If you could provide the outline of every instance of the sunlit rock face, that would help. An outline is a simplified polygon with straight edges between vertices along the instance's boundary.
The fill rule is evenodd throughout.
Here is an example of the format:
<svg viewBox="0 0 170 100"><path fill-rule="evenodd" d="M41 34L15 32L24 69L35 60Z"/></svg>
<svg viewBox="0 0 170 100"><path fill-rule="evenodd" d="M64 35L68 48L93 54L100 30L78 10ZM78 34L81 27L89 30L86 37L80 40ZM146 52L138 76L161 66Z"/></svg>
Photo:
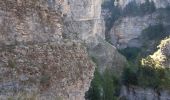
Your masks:
<svg viewBox="0 0 170 100"><path fill-rule="evenodd" d="M159 49L152 55L151 56L152 59L156 62L158 62L156 63L160 66L158 67L169 68L170 68L170 59L169 61L170 55L170 38L165 38L167 39L162 40L159 46L158 47Z"/></svg>
<svg viewBox="0 0 170 100"><path fill-rule="evenodd" d="M140 5L141 4L145 3L147 0L119 0L115 0L115 4L118 4L116 5L122 8L125 8L126 6L127 5L131 2L135 2ZM170 0L148 0L150 2L154 2L156 8L164 8L170 5Z"/></svg>

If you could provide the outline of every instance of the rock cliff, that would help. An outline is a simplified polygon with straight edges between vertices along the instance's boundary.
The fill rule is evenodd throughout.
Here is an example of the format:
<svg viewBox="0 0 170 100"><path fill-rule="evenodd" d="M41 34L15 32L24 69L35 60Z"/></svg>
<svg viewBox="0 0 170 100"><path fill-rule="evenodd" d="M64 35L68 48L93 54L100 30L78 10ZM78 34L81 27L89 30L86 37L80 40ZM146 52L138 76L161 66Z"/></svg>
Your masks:
<svg viewBox="0 0 170 100"><path fill-rule="evenodd" d="M11 98L15 99L19 99L25 100L23 99L42 100L54 100L58 99L65 100L76 100L74 99L83 100L85 93L88 89L91 81L93 77L93 73L95 69L94 65L88 56L86 49L80 43L76 43L68 41L57 43L58 42L35 43L29 43L18 45L20 44L14 45L4 45L0 53L0 76L1 74L0 81L0 100L7 100Z"/></svg>
<svg viewBox="0 0 170 100"><path fill-rule="evenodd" d="M45 1L39 0L0 0L0 25L1 29L0 34L0 56L0 76L1 74L0 83L0 99L6 100L11 98L17 99L22 98L20 99L50 100L54 100L58 99L65 100L84 100L84 96L90 85L92 79L95 66L90 59L87 52L86 48L79 42L74 42L71 40L67 40L63 39L64 25L64 17L67 12L73 14L72 17L74 17L74 13L71 12L74 7L81 7L80 3L86 5L83 13L89 15L87 10L92 10L95 8L88 8L90 0L77 1L55 0L49 0ZM67 8L66 9L68 2L71 6L71 11L69 12ZM93 30L93 26L89 28ZM96 5L95 1L93 5Z"/></svg>
<svg viewBox="0 0 170 100"><path fill-rule="evenodd" d="M101 14L101 0L87 0L81 1L83 0L77 0L76 2L71 0L68 0L69 4L66 6L70 8L64 16L64 34L65 38L78 39L82 40L90 46L91 45L96 45L98 42L98 37L105 39L104 38L104 33L105 29L104 22L102 19Z"/></svg>
<svg viewBox="0 0 170 100"><path fill-rule="evenodd" d="M99 67L100 72L103 72L106 68L107 67L113 69L117 68L117 69L121 70L126 62L126 60L122 55L118 53L116 48L105 41L105 25L104 20L101 15L101 6L102 0L89 0L81 1L83 0L78 0L75 2L71 0L70 1L68 0L67 6L64 7L67 8L69 7L69 9L64 15L64 31L63 38L75 40L79 40L84 42L88 48L88 53L89 51L90 56L101 61L97 62L96 62ZM120 60L120 63L117 63L118 60L114 59L116 58ZM100 55L101 57L98 56Z"/></svg>

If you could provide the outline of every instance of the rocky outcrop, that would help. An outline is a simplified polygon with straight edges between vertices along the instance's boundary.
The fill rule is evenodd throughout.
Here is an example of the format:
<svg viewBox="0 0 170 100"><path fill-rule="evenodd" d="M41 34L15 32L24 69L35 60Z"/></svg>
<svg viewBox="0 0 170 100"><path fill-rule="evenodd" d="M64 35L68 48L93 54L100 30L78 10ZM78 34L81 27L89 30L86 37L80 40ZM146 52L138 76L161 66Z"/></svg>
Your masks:
<svg viewBox="0 0 170 100"><path fill-rule="evenodd" d="M83 100L85 93L88 89L92 79L95 68L93 63L89 60L88 54L85 48L79 43L67 41L65 42L61 42L59 43L55 42L32 44L12 45L8 46L4 45L0 53L0 76L1 74L0 81L0 99L6 100L10 98L14 98L17 99L21 98L23 99L36 98L39 100L55 100L59 98L63 100L76 100L74 99Z"/></svg>
<svg viewBox="0 0 170 100"><path fill-rule="evenodd" d="M135 2L139 5L145 3L147 0L115 0L115 5L116 3L119 7L123 8L127 7L125 6L127 5L131 2ZM154 2L156 8L164 8L170 5L170 0L162 0L164 1L160 0L148 0L150 2Z"/></svg>
<svg viewBox="0 0 170 100"><path fill-rule="evenodd" d="M76 99L83 100L85 92L88 90L91 81L93 77L94 68L95 68L93 64L88 57L85 47L82 47L76 43L72 43L70 42L61 44L61 42L57 43L48 42L50 43L41 43L16 45L0 46L2 47L0 55L1 55L0 70L1 79L0 82L0 89L2 90L0 93L0 99L15 98L32 98L32 96L38 98L38 100L44 99L47 100L56 100L56 98L61 98L64 100L72 100ZM13 97L14 94L17 97Z"/></svg>
<svg viewBox="0 0 170 100"><path fill-rule="evenodd" d="M66 5L66 0L62 1L58 0L49 0L45 1L39 0L0 0L0 51L0 99L6 100L11 98L17 99L21 98L22 99L50 100L57 100L61 99L66 100L84 100L84 96L90 85L95 67L88 56L86 49L80 42L74 42L70 40L64 40L63 35L64 17L67 12ZM81 3L89 5L88 0L78 1ZM69 5L73 5L79 3L76 1L70 1Z"/></svg>

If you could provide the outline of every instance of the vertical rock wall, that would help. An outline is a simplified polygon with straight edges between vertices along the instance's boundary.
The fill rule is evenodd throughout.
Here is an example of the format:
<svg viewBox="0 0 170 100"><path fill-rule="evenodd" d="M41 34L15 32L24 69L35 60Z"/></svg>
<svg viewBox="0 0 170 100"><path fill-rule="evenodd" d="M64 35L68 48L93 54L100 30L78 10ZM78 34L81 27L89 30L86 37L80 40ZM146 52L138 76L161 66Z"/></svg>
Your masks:
<svg viewBox="0 0 170 100"><path fill-rule="evenodd" d="M67 3L68 4L66 8L69 8L66 14L64 14L64 31L66 38L77 39L83 40L87 43L91 43L96 44L98 41L98 37L102 37L104 40L104 31L105 29L104 22L101 17L101 0L75 0L77 1L72 0L68 0Z"/></svg>
<svg viewBox="0 0 170 100"><path fill-rule="evenodd" d="M84 0L74 0L70 1L64 0L46 0L48 1L40 0L0 0L0 99L4 100L13 99L19 99L52 100L84 100L84 96L90 85L95 67L89 57L85 47L80 43L76 42L72 42L72 40L66 40L62 39L63 33L64 20L69 19L70 21L77 20L76 14L87 16L92 15L88 13L90 9L89 6L92 7L90 3L92 3L91 0L88 1ZM85 12L83 14L82 10L77 13L73 9L81 9L81 6L85 6L84 8ZM72 15L69 17L65 17L67 13ZM80 33L84 31L78 29ZM94 30L91 26L89 29ZM82 25L80 21L79 25ZM80 28L83 29L84 27Z"/></svg>

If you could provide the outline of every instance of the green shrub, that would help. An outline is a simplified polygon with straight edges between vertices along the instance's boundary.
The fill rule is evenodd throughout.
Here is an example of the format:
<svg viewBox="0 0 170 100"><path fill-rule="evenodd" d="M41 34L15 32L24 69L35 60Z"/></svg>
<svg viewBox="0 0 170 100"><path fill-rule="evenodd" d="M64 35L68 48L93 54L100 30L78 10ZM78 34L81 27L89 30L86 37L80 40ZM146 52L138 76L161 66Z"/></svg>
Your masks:
<svg viewBox="0 0 170 100"><path fill-rule="evenodd" d="M136 2L131 2L124 8L123 13L123 15L126 16L135 16L139 14L140 13L139 10L140 10L138 4L137 6Z"/></svg>
<svg viewBox="0 0 170 100"><path fill-rule="evenodd" d="M103 75L104 75L103 78L103 86L102 84L103 88L103 92L104 90L103 95L103 100L116 100L116 96L119 96L119 89L120 85L119 87L119 82L117 78L114 76L112 74L109 70L106 70Z"/></svg>
<svg viewBox="0 0 170 100"><path fill-rule="evenodd" d="M96 70L94 74L94 78L91 83L91 85L88 91L87 93L86 91L86 95L85 98L89 100L102 100L101 97L101 87L102 83L100 74L96 68Z"/></svg>
<svg viewBox="0 0 170 100"><path fill-rule="evenodd" d="M120 52L120 53L124 55L127 59L127 60L132 61L136 60L136 59L138 56L141 50L140 48L132 47L128 47L126 48L118 51Z"/></svg>
<svg viewBox="0 0 170 100"><path fill-rule="evenodd" d="M110 40L111 42L111 37L109 33L109 32L112 28L114 23L121 15L121 9L114 5L114 1L116 0L109 0L111 1L106 1L102 4L102 8L104 9L108 9L109 11L110 13L111 11L111 16L107 17L109 16L105 17L105 25L106 27L105 34L106 42L107 40L110 44L111 43Z"/></svg>
<svg viewBox="0 0 170 100"><path fill-rule="evenodd" d="M97 68L94 75L94 78L91 83L91 85L88 92L86 94L85 98L89 100L117 100L116 98L119 96L120 84L119 80L108 70L106 70L102 75L98 72Z"/></svg>
<svg viewBox="0 0 170 100"><path fill-rule="evenodd" d="M150 2L149 0L146 0L146 2L140 5L140 11L143 15L151 13L153 13L156 9L155 5L153 1Z"/></svg>
<svg viewBox="0 0 170 100"><path fill-rule="evenodd" d="M128 86L129 85L137 85L138 81L137 78L137 74L129 68L127 67L125 68L124 68L122 76L122 82L123 84Z"/></svg>
<svg viewBox="0 0 170 100"><path fill-rule="evenodd" d="M142 60L142 65L140 65L138 73L137 77L138 76L139 83L138 81L139 84L137 85L144 87L150 87L159 89L160 88L164 88L164 86L166 87L169 86L165 83L168 83L169 79L166 77L169 77L168 72L169 74L170 70L163 68L165 67L160 66L156 66L157 64L157 62L153 61L154 60L150 57L146 57L146 58Z"/></svg>
<svg viewBox="0 0 170 100"><path fill-rule="evenodd" d="M143 87L150 87L155 88L159 87L161 81L159 75L159 73L157 71L150 67L144 67L140 68L138 80L140 80L139 85Z"/></svg>

